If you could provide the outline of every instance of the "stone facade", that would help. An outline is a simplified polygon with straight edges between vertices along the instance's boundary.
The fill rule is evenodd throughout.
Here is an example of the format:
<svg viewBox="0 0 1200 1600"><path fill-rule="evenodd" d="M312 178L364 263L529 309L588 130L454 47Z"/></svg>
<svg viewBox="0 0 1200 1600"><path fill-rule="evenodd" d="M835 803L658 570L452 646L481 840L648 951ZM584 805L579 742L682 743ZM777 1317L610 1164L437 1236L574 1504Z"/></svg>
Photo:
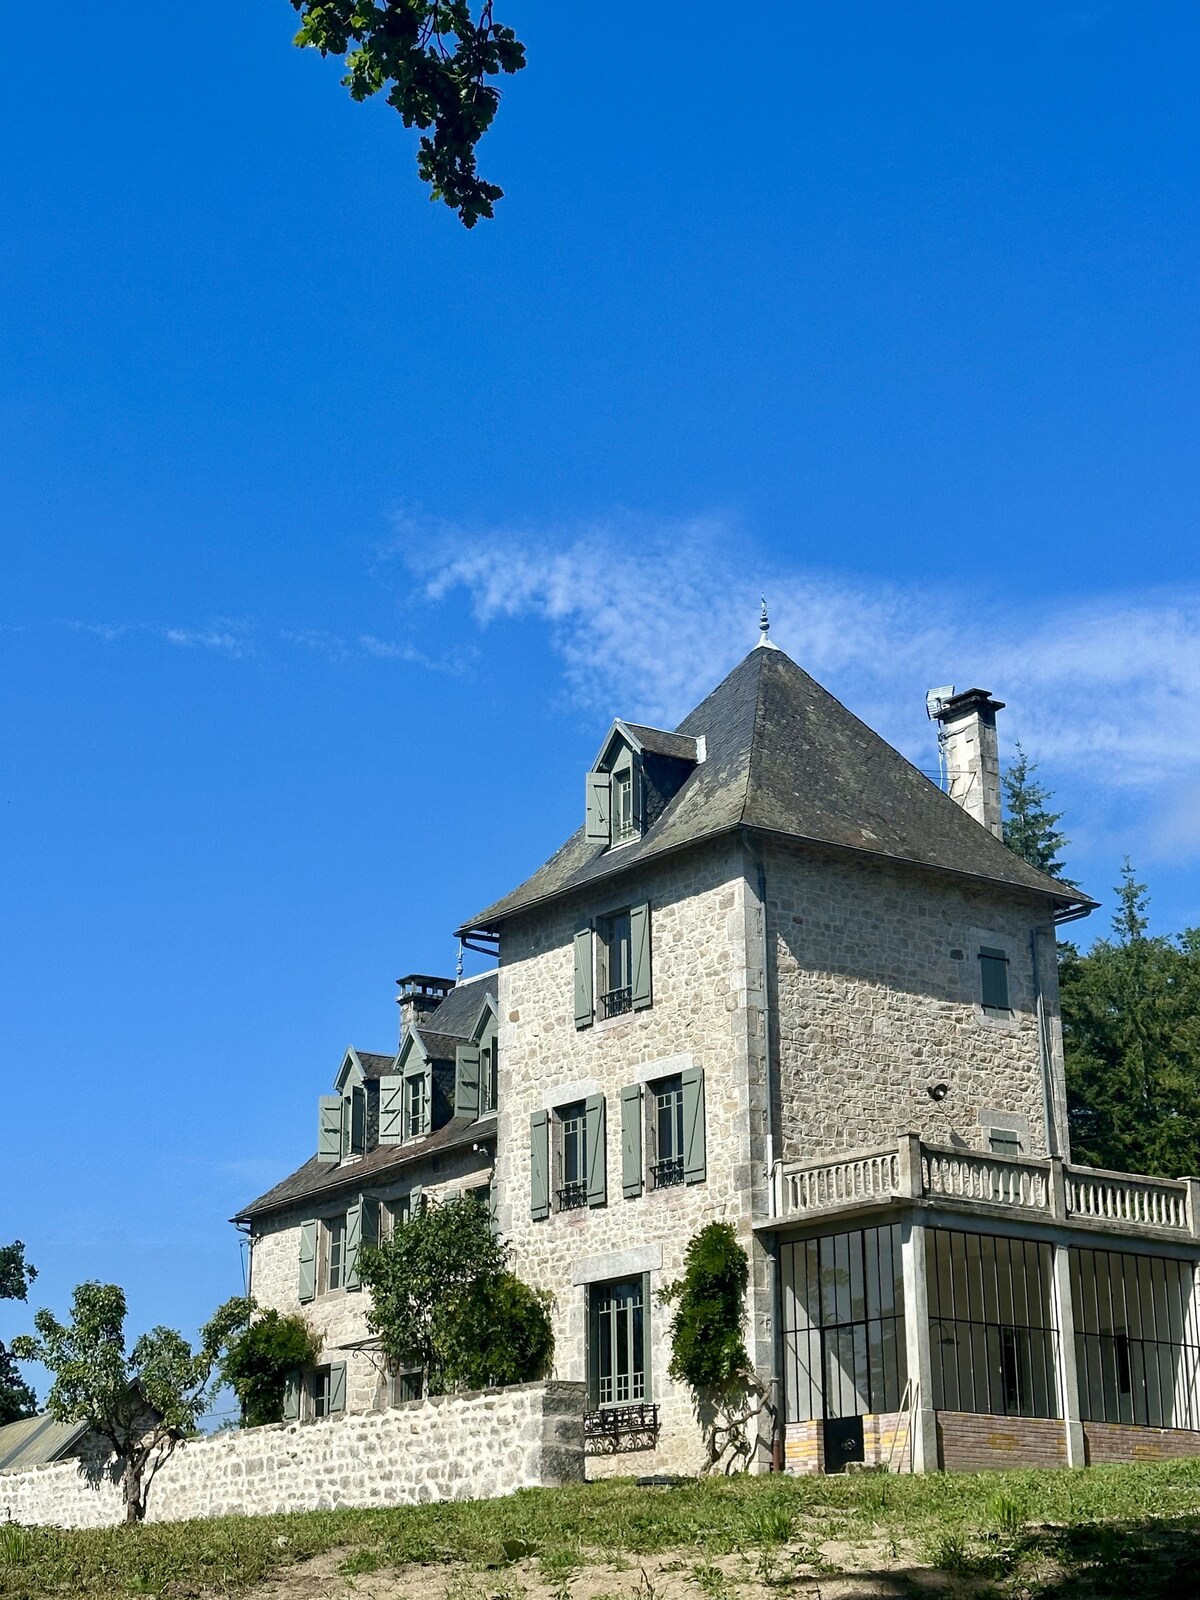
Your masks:
<svg viewBox="0 0 1200 1600"><path fill-rule="evenodd" d="M496 1497L529 1487L554 1487L583 1481L583 1388L577 1384L548 1383L435 1398L372 1414L224 1432L180 1445L155 1477L148 1501L149 1522ZM63 1462L25 1472L0 1475L0 1521L68 1527L107 1526L122 1520L120 1488L106 1480L92 1488L75 1462Z"/></svg>
<svg viewBox="0 0 1200 1600"><path fill-rule="evenodd" d="M1044 1082L1032 965L1031 930L1048 920L1044 902L990 885L975 887L919 869L772 842L764 850L771 949L773 1046L778 1064L778 1158L798 1162L839 1150L887 1146L909 1131L930 1142L986 1149L990 1111L1001 1125L1021 1131L1023 1153L1043 1157L1047 1151ZM982 1011L978 953L981 946L1003 949L1008 957L1012 1019L996 1020ZM1053 1094L1061 1146L1066 1125L1060 1042L1052 1028ZM1038 973L1045 1012L1056 1020L1058 1008L1054 963L1041 959ZM928 1090L940 1082L950 1091L939 1102Z"/></svg>
<svg viewBox="0 0 1200 1600"><path fill-rule="evenodd" d="M346 1363L346 1409L351 1412L366 1412L387 1404L387 1379L383 1362L376 1350L361 1347L371 1337L365 1317L370 1298L366 1292L342 1289L320 1292L308 1304L298 1304L298 1274L302 1222L342 1215L358 1191L352 1189L288 1212L278 1213L258 1223L252 1236L250 1291L261 1306L285 1315L299 1312L322 1341L321 1360ZM417 1185L432 1202L490 1181L491 1152L467 1147L436 1153L424 1161L415 1161L384 1183L369 1183L369 1192L386 1203L400 1199Z"/></svg>
<svg viewBox="0 0 1200 1600"><path fill-rule="evenodd" d="M728 1220L753 1256L761 1255L751 1228L756 1199L766 1188L762 1060L750 1041L761 1036L762 972L747 961L746 921L756 906L740 843L731 840L689 851L512 921L504 930L499 981L501 1083L496 1172L499 1220L521 1277L554 1295L555 1373L582 1382L587 1376L587 1297L589 1284L645 1271L652 1295L681 1272L687 1242L707 1221ZM620 1111L621 1088L678 1072L687 1064L704 1069L706 1177L702 1182L622 1197ZM573 1013L573 935L580 919L645 900L651 904L653 1005L577 1031ZM606 1101L607 1202L532 1220L530 1200L530 1114L600 1093ZM649 1398L661 1407L662 1431L658 1451L589 1458L589 1473L697 1468L703 1456L690 1394L667 1376L669 1308L649 1305ZM769 1308L761 1299L765 1278L759 1269L752 1314L769 1331Z"/></svg>

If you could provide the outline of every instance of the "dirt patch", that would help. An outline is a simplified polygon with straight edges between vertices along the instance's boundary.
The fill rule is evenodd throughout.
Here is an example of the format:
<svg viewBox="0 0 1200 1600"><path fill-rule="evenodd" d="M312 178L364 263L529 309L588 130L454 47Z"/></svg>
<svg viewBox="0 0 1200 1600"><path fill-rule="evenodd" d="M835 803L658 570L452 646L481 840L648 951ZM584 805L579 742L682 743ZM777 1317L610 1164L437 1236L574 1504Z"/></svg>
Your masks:
<svg viewBox="0 0 1200 1600"><path fill-rule="evenodd" d="M368 1550L338 1550L282 1571L250 1592L247 1600L450 1600L776 1600L805 1597L815 1600L914 1600L921 1595L964 1594L962 1579L923 1564L915 1551L885 1539L854 1544L838 1541L780 1546L766 1551L709 1558L694 1549L578 1566L548 1574L535 1557L490 1570L449 1564L411 1564L370 1569L376 1554Z"/></svg>

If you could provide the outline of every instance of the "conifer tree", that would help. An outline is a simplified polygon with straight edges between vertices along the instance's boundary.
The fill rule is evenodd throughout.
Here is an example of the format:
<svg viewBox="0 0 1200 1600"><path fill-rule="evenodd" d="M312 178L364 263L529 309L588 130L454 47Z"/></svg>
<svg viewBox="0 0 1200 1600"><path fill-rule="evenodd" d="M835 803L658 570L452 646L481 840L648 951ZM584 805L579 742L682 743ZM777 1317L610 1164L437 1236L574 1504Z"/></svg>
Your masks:
<svg viewBox="0 0 1200 1600"><path fill-rule="evenodd" d="M1069 840L1057 826L1064 814L1048 810L1053 794L1033 777L1037 768L1017 742L1015 758L1002 777L1006 814L1003 821L1003 841L1012 851L1037 869L1059 879L1070 887L1075 887L1063 874L1063 864L1058 856Z"/></svg>

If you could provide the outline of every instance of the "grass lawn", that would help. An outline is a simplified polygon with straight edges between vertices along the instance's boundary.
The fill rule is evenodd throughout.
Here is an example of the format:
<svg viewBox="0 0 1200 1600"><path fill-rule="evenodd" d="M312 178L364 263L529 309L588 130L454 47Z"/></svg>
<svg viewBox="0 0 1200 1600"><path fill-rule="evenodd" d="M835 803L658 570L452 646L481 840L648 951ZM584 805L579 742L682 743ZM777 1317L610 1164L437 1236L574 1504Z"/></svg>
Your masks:
<svg viewBox="0 0 1200 1600"><path fill-rule="evenodd" d="M1047 1600L1116 1597L1130 1600L1197 1600L1200 1595L1200 1461L1063 1471L900 1477L740 1478L640 1489L629 1479L558 1490L525 1491L506 1499L370 1511L338 1511L74 1532L0 1525L0 1597L9 1600L49 1596L224 1595L260 1586L277 1599L358 1594L384 1600L730 1600L796 1597L955 1595Z"/></svg>

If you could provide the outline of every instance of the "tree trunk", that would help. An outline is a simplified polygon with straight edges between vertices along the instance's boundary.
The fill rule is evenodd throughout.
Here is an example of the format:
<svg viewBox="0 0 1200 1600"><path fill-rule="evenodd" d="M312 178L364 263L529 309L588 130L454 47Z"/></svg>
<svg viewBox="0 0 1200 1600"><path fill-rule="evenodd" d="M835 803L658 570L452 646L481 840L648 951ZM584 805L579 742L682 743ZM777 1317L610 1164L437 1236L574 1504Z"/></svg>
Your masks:
<svg viewBox="0 0 1200 1600"><path fill-rule="evenodd" d="M142 1522L145 1514L145 1499L142 1482L143 1472L143 1463L130 1460L126 1462L122 1477L122 1491L124 1506L124 1520L127 1525Z"/></svg>

